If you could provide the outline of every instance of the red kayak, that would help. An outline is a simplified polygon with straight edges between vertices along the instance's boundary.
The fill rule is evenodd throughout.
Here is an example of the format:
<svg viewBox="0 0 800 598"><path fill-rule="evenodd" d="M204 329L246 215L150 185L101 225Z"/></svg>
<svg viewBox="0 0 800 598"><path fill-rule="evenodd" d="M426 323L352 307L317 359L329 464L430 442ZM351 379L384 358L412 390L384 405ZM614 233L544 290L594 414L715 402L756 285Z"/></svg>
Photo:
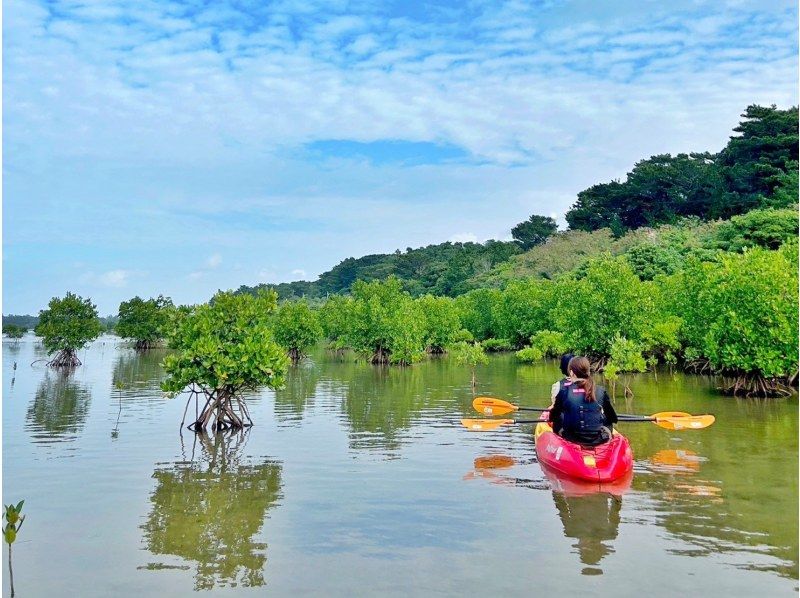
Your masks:
<svg viewBox="0 0 800 598"><path fill-rule="evenodd" d="M547 420L548 413L544 412L541 417L542 423L537 424L535 431L536 452L541 465L557 473L574 479L602 483L614 482L632 471L633 465L632 453L628 439L615 430L611 441L595 447L584 446L570 442L555 434Z"/></svg>

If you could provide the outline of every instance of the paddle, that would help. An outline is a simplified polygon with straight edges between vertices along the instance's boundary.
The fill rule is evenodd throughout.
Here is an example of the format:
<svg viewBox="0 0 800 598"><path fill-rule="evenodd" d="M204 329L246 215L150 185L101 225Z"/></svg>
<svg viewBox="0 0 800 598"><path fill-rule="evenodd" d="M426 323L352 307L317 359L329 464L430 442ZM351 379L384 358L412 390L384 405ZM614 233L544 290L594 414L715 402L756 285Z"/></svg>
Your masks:
<svg viewBox="0 0 800 598"><path fill-rule="evenodd" d="M473 402L473 406L475 410L486 415L504 415L516 411L528 411L541 412L548 411L548 408L526 407L521 407L500 399L488 397L477 397ZM661 416L682 417L691 417L691 413L681 412L663 412ZM627 421L632 418L636 419L644 416L632 414L618 414L618 419Z"/></svg>
<svg viewBox="0 0 800 598"><path fill-rule="evenodd" d="M675 415L676 412L663 412L648 416L631 416L620 420L620 423L651 422L665 429L673 430L694 429L702 429L708 427L714 423L715 417L709 414L701 415ZM471 431L490 431L505 425L539 423L543 423L543 420L526 420L504 419L493 420L485 419L462 419L461 424Z"/></svg>

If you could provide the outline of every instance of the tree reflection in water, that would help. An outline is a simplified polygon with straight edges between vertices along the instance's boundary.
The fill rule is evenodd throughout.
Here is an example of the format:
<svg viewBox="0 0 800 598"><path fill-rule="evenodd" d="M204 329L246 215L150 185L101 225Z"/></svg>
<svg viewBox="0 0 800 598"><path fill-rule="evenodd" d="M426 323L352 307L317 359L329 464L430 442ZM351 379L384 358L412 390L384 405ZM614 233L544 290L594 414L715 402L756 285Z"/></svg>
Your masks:
<svg viewBox="0 0 800 598"><path fill-rule="evenodd" d="M52 372L48 371L39 385L33 400L28 409L26 417L26 427L31 430L35 442L48 442L64 440L74 440L83 427L88 413L91 396L87 387L75 381L70 372Z"/></svg>
<svg viewBox="0 0 800 598"><path fill-rule="evenodd" d="M147 520L142 526L148 551L158 555L174 555L196 563L195 590L212 589L216 586L263 586L267 544L255 540L269 511L282 498L281 463L273 461L254 463L243 455L248 431L233 434L197 435L200 450L198 456L190 461L183 461L155 471L156 487L150 498L152 508ZM147 569L171 568L169 564L149 563Z"/></svg>

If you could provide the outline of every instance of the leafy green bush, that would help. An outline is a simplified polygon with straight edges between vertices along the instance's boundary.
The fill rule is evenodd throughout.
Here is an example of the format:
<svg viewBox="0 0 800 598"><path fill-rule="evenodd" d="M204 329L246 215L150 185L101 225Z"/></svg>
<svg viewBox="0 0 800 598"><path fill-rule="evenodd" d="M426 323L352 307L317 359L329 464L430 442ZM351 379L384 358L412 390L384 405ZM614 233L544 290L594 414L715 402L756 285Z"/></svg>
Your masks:
<svg viewBox="0 0 800 598"><path fill-rule="evenodd" d="M782 392L775 379L788 377L797 371L798 313L797 242L788 242L777 252L754 247L739 254L722 254L717 264L694 262L668 282L672 289L673 309L684 317L683 334L687 347L687 355L707 358L714 369L735 373L738 377L730 390L735 393L766 395Z"/></svg>
<svg viewBox="0 0 800 598"><path fill-rule="evenodd" d="M191 399L203 395L205 406L197 420L189 426L195 430L205 430L210 423L215 431L231 428L237 429L252 423L242 393L264 386L275 388L282 385L288 362L285 350L274 341L271 320L277 305L277 295L273 292L264 292L256 296L220 292L215 295L212 302L187 309L176 316L169 344L175 351L165 357L164 366L167 377L161 385L165 392L174 395L189 389Z"/></svg>
<svg viewBox="0 0 800 598"><path fill-rule="evenodd" d="M556 330L562 333L567 346L578 353L599 357L609 356L613 339L619 335L640 343L646 331L656 319L656 289L652 283L640 281L625 258L606 256L589 261L585 275L582 279L566 278L557 281L555 292L560 301L554 313Z"/></svg>
<svg viewBox="0 0 800 598"><path fill-rule="evenodd" d="M73 367L81 364L76 351L101 334L103 328L98 317L96 306L89 300L68 292L64 298L53 297L48 304L48 309L40 311L38 324L35 329L35 333L40 336L48 355L57 354L48 364L54 367Z"/></svg>
<svg viewBox="0 0 800 598"><path fill-rule="evenodd" d="M543 351L537 347L525 347L515 353L516 358L520 361L527 363L532 363L543 359L544 355Z"/></svg>
<svg viewBox="0 0 800 598"><path fill-rule="evenodd" d="M136 350L147 350L166 335L169 318L173 305L171 299L160 296L155 299L144 300L137 296L126 302L121 303L119 309L119 318L115 328L116 332L120 337L135 340Z"/></svg>
<svg viewBox="0 0 800 598"><path fill-rule="evenodd" d="M348 329L344 336L347 344L357 352L368 356L371 363L376 364L391 363L405 365L418 361L424 355L425 343L423 318L416 304L409 294L402 290L402 283L396 278L390 277L384 281L375 281L371 282L357 281L353 286L353 300Z"/></svg>
<svg viewBox="0 0 800 598"><path fill-rule="evenodd" d="M13 324L3 324L2 329L2 333L8 337L17 340L22 338L27 331L27 328Z"/></svg>
<svg viewBox="0 0 800 598"><path fill-rule="evenodd" d="M715 234L709 241L710 247L732 252L740 252L746 248L757 246L769 249L778 249L785 241L798 237L798 214L796 209L765 209L763 210L753 210L741 216L735 216L729 220L720 224Z"/></svg>
<svg viewBox="0 0 800 598"><path fill-rule="evenodd" d="M496 352L511 351L513 347L512 343L507 339L497 339L494 338L490 339L486 339L480 343L482 347L485 351L492 352Z"/></svg>
<svg viewBox="0 0 800 598"><path fill-rule="evenodd" d="M563 333L549 330L542 330L533 335L530 340L531 346L540 351L544 357L558 357L566 353L569 348L567 344Z"/></svg>
<svg viewBox="0 0 800 598"><path fill-rule="evenodd" d="M286 350L291 360L296 363L304 356L307 350L315 345L322 335L322 328L320 324L318 314L310 308L306 300L285 301L276 310L274 321L274 335L276 342Z"/></svg>
<svg viewBox="0 0 800 598"><path fill-rule="evenodd" d="M443 353L447 346L455 342L457 334L461 328L458 312L452 299L445 297L435 297L431 295L425 295L416 299L417 307L423 318L425 348L432 353Z"/></svg>
<svg viewBox="0 0 800 598"><path fill-rule="evenodd" d="M555 286L550 280L536 279L526 279L528 280L512 281L503 291L496 310L496 332L516 346L521 346L533 335L539 331L551 327L552 319L550 315L554 305L554 294Z"/></svg>
<svg viewBox="0 0 800 598"><path fill-rule="evenodd" d="M456 298L455 303L462 326L472 334L475 339L480 341L498 336L498 326L497 322L499 309L502 298L502 293L496 289L483 288L469 292Z"/></svg>

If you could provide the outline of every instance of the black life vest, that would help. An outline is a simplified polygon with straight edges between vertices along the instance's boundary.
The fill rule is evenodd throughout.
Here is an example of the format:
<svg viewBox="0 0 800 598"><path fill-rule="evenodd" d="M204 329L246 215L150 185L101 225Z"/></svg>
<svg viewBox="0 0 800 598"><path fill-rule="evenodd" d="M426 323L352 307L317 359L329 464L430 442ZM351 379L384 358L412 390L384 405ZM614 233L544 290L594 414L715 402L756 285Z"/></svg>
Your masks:
<svg viewBox="0 0 800 598"><path fill-rule="evenodd" d="M583 443L593 443L600 439L605 421L601 401L603 397L602 391L596 387L595 392L596 396L594 401L587 400L584 389L573 383L569 385L564 384L560 393L562 400L562 436L567 439Z"/></svg>

